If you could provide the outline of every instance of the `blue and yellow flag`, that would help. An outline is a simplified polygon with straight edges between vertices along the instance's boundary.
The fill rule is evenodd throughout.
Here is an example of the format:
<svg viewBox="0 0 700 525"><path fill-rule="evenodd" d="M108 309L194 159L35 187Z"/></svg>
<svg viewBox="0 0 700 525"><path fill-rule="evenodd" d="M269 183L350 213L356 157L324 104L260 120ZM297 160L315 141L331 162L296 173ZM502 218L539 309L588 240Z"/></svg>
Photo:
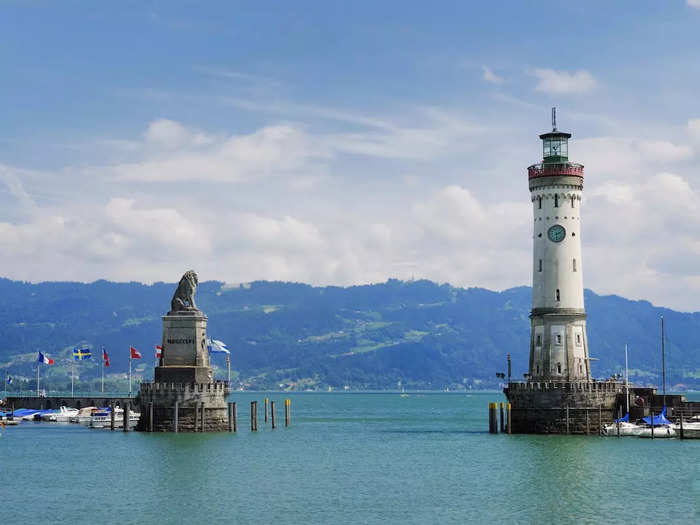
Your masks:
<svg viewBox="0 0 700 525"><path fill-rule="evenodd" d="M77 349L79 348L74 348L73 352L73 356L75 361L83 360L92 358L91 357L91 353L90 349L85 348Z"/></svg>

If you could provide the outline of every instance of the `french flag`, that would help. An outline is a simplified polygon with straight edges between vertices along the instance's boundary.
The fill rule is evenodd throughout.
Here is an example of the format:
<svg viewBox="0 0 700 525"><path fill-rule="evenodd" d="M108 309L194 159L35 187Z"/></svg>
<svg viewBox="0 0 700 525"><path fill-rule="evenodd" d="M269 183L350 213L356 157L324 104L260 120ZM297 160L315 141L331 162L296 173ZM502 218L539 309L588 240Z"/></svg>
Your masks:
<svg viewBox="0 0 700 525"><path fill-rule="evenodd" d="M133 359L138 359L142 358L142 356L140 352L132 346L131 348L130 346L130 358Z"/></svg>
<svg viewBox="0 0 700 525"><path fill-rule="evenodd" d="M158 360L159 359L162 357L162 346L160 345L155 345L155 356Z"/></svg>
<svg viewBox="0 0 700 525"><path fill-rule="evenodd" d="M54 359L53 359L46 357L43 353L39 352L38 353L38 362L43 363L49 365L53 365L54 363Z"/></svg>

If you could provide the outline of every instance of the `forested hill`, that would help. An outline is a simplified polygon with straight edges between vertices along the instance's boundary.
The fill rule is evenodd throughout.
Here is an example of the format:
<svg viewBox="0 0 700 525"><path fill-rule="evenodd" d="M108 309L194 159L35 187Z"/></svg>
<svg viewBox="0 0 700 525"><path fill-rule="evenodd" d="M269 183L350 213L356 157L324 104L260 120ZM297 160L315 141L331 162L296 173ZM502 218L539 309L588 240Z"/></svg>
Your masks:
<svg viewBox="0 0 700 525"><path fill-rule="evenodd" d="M400 380L403 386L426 388L497 387L496 373L505 371L505 354L512 353L514 377L520 378L527 369L529 331L530 287L517 287L499 293L477 288L463 289L422 280L409 282L391 280L380 284L342 288L278 282L260 282L228 287L219 282L200 283L196 303L209 317L209 335L226 342L231 351L232 368L238 381L250 388L328 388L396 388ZM137 375L152 379L153 347L161 340L161 316L167 312L175 284L112 283L103 280L88 284L63 282L29 283L0 279L1 311L0 367L28 385L34 376L36 353L39 349L58 361L55 366L41 369L49 385L68 385L71 350L75 345L105 346L110 354L109 380L122 380L128 365L128 345L139 347L145 358L137 365ZM667 332L666 355L668 384L697 388L700 384L700 313L681 313L652 306L649 302L599 295L586 290L589 343L595 377L606 377L624 367L624 344L629 342L631 377L641 383L660 383L660 316L665 315ZM76 364L82 382L100 377L98 351L91 361ZM224 367L224 359L214 355L215 365Z"/></svg>

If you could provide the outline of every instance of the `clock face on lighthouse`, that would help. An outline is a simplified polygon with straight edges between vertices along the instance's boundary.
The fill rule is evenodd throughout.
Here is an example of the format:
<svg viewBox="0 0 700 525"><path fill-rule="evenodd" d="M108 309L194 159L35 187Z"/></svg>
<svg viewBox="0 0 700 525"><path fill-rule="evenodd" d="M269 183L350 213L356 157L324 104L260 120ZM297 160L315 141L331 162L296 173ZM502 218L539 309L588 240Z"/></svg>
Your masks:
<svg viewBox="0 0 700 525"><path fill-rule="evenodd" d="M548 235L549 239L553 242L561 242L565 238L566 234L565 228L560 225L555 225L550 227L548 231Z"/></svg>

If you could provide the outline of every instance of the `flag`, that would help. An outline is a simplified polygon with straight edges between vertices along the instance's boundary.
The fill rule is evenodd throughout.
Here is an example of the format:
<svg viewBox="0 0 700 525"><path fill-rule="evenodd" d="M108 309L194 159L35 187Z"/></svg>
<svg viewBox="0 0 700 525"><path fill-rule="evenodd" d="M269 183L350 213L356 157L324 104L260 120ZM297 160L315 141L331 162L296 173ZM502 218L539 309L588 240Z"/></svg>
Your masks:
<svg viewBox="0 0 700 525"><path fill-rule="evenodd" d="M49 358L45 356L44 357L44 353L38 352L38 362L43 363L49 365L53 365L54 363L54 359Z"/></svg>
<svg viewBox="0 0 700 525"><path fill-rule="evenodd" d="M226 344L219 340L208 338L207 343L208 349L210 353L221 353L230 354L229 350L226 348Z"/></svg>
<svg viewBox="0 0 700 525"><path fill-rule="evenodd" d="M133 359L138 359L142 358L142 356L140 352L136 349L134 347L130 347L130 358Z"/></svg>
<svg viewBox="0 0 700 525"><path fill-rule="evenodd" d="M73 356L75 361L85 360L91 358L91 353L90 349L86 348L83 348L79 349L74 347L73 352Z"/></svg>
<svg viewBox="0 0 700 525"><path fill-rule="evenodd" d="M162 357L162 346L160 345L155 345L155 356L158 360L159 359Z"/></svg>
<svg viewBox="0 0 700 525"><path fill-rule="evenodd" d="M104 366L109 368L110 364L109 358L108 354L104 348L103 349L103 356Z"/></svg>
<svg viewBox="0 0 700 525"><path fill-rule="evenodd" d="M10 384L13 382L13 378L10 376L8 376L7 379L7 383Z"/></svg>

